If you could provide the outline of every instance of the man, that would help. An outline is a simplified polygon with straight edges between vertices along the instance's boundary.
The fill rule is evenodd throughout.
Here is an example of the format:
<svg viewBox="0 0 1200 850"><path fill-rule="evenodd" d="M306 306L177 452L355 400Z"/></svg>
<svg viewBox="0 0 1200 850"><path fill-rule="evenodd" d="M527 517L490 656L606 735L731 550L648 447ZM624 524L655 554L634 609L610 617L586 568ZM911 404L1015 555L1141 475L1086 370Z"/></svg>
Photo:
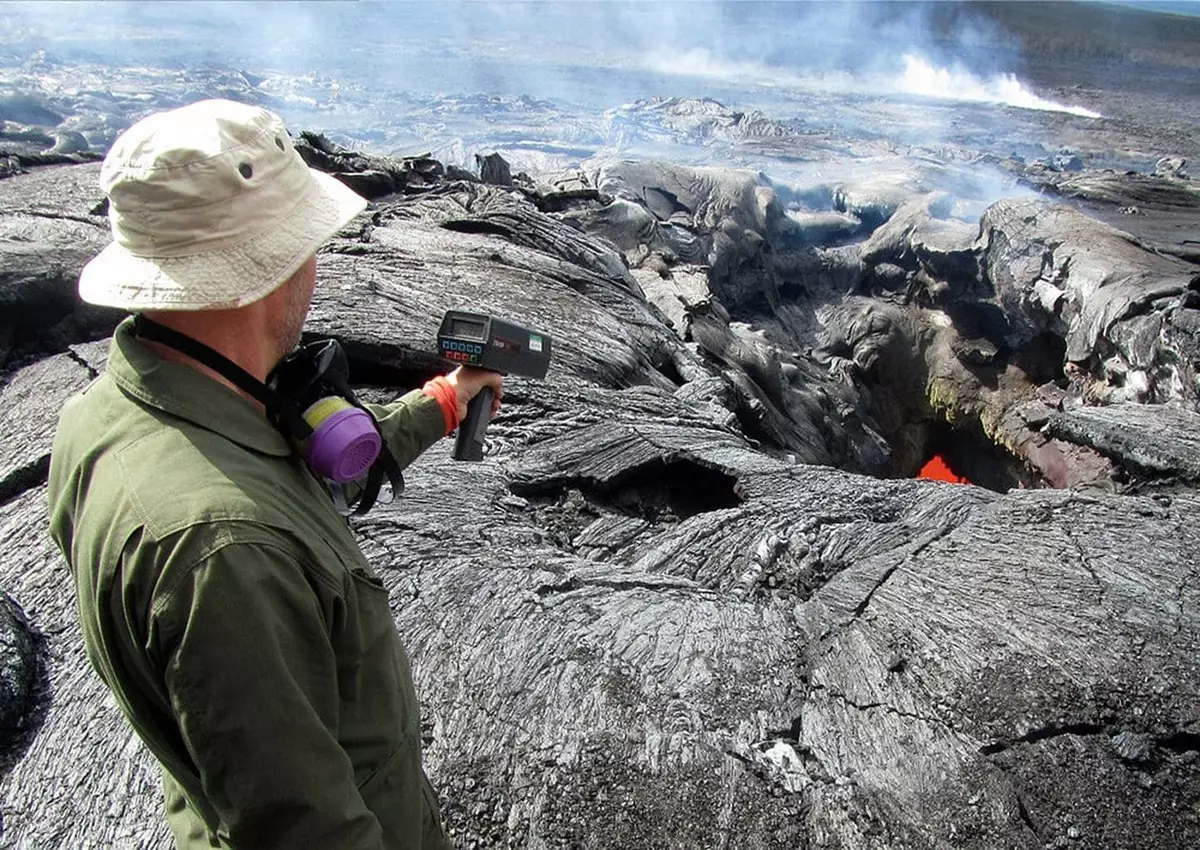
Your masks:
<svg viewBox="0 0 1200 850"><path fill-rule="evenodd" d="M101 167L115 241L85 267L79 283L84 300L140 313L117 327L105 375L64 407L52 455L49 492L52 535L73 569L86 648L93 665L163 770L166 815L179 848L319 848L323 850L424 850L448 847L434 793L421 768L419 712L407 660L390 613L387 592L363 557L326 484L295 449L303 434L289 437L272 425L258 392L277 363L298 343L315 282L315 250L363 209L366 202L336 180L306 168L278 117L261 109L217 99L150 116L121 135ZM384 443L401 468L451 430L484 385L502 390L498 375L460 369L387 406L368 406ZM184 335L213 357L192 356L145 327Z"/></svg>

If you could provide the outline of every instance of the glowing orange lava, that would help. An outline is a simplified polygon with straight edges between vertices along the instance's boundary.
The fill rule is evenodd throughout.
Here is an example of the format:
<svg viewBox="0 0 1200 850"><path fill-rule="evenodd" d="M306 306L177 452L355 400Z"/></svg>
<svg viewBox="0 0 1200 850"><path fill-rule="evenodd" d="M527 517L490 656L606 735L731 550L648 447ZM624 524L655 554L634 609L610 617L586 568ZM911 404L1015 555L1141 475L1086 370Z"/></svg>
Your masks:
<svg viewBox="0 0 1200 850"><path fill-rule="evenodd" d="M962 484L969 483L967 479L954 474L940 455L934 455L921 469L917 477Z"/></svg>

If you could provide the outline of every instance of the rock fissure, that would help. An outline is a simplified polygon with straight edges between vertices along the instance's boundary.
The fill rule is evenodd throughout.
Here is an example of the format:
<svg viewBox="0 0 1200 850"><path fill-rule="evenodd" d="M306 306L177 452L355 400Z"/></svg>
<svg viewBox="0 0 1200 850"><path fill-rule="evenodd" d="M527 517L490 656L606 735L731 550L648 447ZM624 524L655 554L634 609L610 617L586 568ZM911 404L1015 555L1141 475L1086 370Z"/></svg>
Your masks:
<svg viewBox="0 0 1200 850"><path fill-rule="evenodd" d="M100 373L94 365L72 348L68 348L65 353L76 363L84 368L92 380L100 377Z"/></svg>
<svg viewBox="0 0 1200 850"><path fill-rule="evenodd" d="M1158 747L1171 752L1180 754L1200 752L1200 734L1194 732L1180 731L1170 735L1156 737L1155 742Z"/></svg>
<svg viewBox="0 0 1200 850"><path fill-rule="evenodd" d="M951 733L957 734L957 730L950 724L939 718L902 710L887 702L857 703L844 694L833 690L823 684L811 685L810 691L823 691L843 703L857 710L867 712L875 710L881 710L889 714L935 725Z"/></svg>
<svg viewBox="0 0 1200 850"><path fill-rule="evenodd" d="M981 755L990 756L1027 744L1032 744L1065 736L1089 737L1105 734L1111 729L1109 724L1078 723L1074 724L1049 724L1032 730L1016 738L994 741L980 747L978 751Z"/></svg>
<svg viewBox="0 0 1200 850"><path fill-rule="evenodd" d="M1017 805L1018 816L1022 822L1029 830L1039 842L1043 841L1041 830L1034 820L1026 803L1024 796L1018 792L1014 792Z"/></svg>
<svg viewBox="0 0 1200 850"><path fill-rule="evenodd" d="M855 608L850 619L852 620L856 619L864 614L871 603L875 595L891 578L895 573L905 565L907 559L899 562L886 570L875 583L871 589Z"/></svg>
<svg viewBox="0 0 1200 850"><path fill-rule="evenodd" d="M536 595L542 599L553 596L565 594L590 588L604 588L618 592L630 592L644 590L657 593L682 591L693 594L710 594L711 592L690 583L674 583L666 579L658 581L617 580L588 577L571 576L559 583L539 585L535 590Z"/></svg>
<svg viewBox="0 0 1200 850"><path fill-rule="evenodd" d="M1095 584L1097 589L1097 600L1096 604L1100 607L1104 607L1108 587L1100 578L1084 546L1069 524L1064 527L1066 535L1075 549L1080 564Z"/></svg>
<svg viewBox="0 0 1200 850"><path fill-rule="evenodd" d="M99 229L103 229L105 222L104 218L100 216L94 217L75 215L59 211L54 211L40 210L35 207L23 211L28 215L32 217L53 220L69 221L93 226Z"/></svg>
<svg viewBox="0 0 1200 850"><path fill-rule="evenodd" d="M25 464L11 470L0 479L0 506L20 496L28 491L44 485L49 480L50 454L46 453L38 457L34 462Z"/></svg>
<svg viewBox="0 0 1200 850"><path fill-rule="evenodd" d="M1175 588L1174 599L1175 605L1174 628L1171 637L1178 637L1185 628L1185 608L1184 593L1190 587L1194 588L1200 586L1200 568L1193 568L1181 580Z"/></svg>
<svg viewBox="0 0 1200 850"><path fill-rule="evenodd" d="M854 620L862 616L870 605L877 592L888 582L897 571L908 565L930 546L939 540L949 535L955 530L954 526L941 528L927 539L916 546L909 552L896 564L886 570L879 578L871 589L855 608L850 619Z"/></svg>

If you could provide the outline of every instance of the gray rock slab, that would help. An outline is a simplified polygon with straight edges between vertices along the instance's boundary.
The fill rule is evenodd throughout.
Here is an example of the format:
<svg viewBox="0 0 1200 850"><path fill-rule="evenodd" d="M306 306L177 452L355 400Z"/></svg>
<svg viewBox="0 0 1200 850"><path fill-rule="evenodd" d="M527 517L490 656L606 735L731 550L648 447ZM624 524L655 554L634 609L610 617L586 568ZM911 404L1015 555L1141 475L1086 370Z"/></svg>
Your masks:
<svg viewBox="0 0 1200 850"><path fill-rule="evenodd" d="M1195 800L1191 759L1178 744L1189 731L1200 697L1195 647L1199 614L1193 558L1196 501L1190 495L1167 506L1143 498L1084 498L1071 493L1015 492L971 511L963 523L879 578L865 597L855 575L872 571L870 559L838 575L796 613L811 638L809 699L800 715L802 728L833 746L813 748L835 772L849 772L899 796L900 806L917 818L958 828L953 846L1043 846L1074 827L1103 846L1189 846L1196 841L1197 825L1174 800ZM1126 731L1146 736L1153 776L1148 786L1109 741ZM901 741L916 743L922 757L901 767L894 757Z"/></svg>
<svg viewBox="0 0 1200 850"><path fill-rule="evenodd" d="M118 312L83 304L77 294L77 280L84 264L108 244L111 238L103 209L99 205L105 199L97 184L98 165L85 165L42 169L5 179L0 187L0 313L0 367L11 353L32 349L43 352L61 351L74 342L107 336L120 317Z"/></svg>
<svg viewBox="0 0 1200 850"><path fill-rule="evenodd" d="M1052 414L1048 422L1048 431L1058 437L1093 447L1123 464L1192 481L1200 478L1200 415L1192 410L1172 405L1119 404L1107 406L1078 407Z"/></svg>
<svg viewBox="0 0 1200 850"><path fill-rule="evenodd" d="M6 436L0 443L0 503L44 480L48 470L52 444L61 408L70 396L82 390L99 373L71 353L58 355L37 362L16 371L0 389L0 432ZM106 344L98 343L83 350L92 351Z"/></svg>
<svg viewBox="0 0 1200 850"><path fill-rule="evenodd" d="M1198 276L1195 267L1172 257L1150 252L1125 233L1090 219L1074 209L1033 198L1002 201L989 208L981 221L981 243L985 248L985 268L1014 331L1010 344L1020 345L1045 328L1061 334L1066 344L1065 360L1078 363L1104 358L1102 340L1107 340L1118 351L1128 371L1147 372L1146 357L1163 373L1152 379L1144 374L1130 386L1134 401L1166 401L1175 396L1195 403L1194 371L1188 364L1196 360L1192 337L1167 330L1162 341L1152 347L1159 353L1139 351L1138 334L1121 334L1120 325L1158 311L1169 317L1191 305L1190 294ZM1065 293L1063 302L1049 301L1035 292L1040 282Z"/></svg>

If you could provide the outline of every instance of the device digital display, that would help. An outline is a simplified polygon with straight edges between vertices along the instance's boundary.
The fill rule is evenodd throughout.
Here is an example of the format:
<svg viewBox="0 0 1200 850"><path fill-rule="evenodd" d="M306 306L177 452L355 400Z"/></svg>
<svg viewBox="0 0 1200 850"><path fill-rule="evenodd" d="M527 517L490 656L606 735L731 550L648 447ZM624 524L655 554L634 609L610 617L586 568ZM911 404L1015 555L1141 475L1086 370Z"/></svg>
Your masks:
<svg viewBox="0 0 1200 850"><path fill-rule="evenodd" d="M454 317L449 321L448 335L458 337L473 339L483 339L485 335L486 323L466 318Z"/></svg>
<svg viewBox="0 0 1200 850"><path fill-rule="evenodd" d="M438 333L438 347L443 358L457 364L468 365L504 374L513 374L539 379L545 377L551 357L551 339L542 332L532 330L498 317L466 311L450 310L443 316Z"/></svg>

